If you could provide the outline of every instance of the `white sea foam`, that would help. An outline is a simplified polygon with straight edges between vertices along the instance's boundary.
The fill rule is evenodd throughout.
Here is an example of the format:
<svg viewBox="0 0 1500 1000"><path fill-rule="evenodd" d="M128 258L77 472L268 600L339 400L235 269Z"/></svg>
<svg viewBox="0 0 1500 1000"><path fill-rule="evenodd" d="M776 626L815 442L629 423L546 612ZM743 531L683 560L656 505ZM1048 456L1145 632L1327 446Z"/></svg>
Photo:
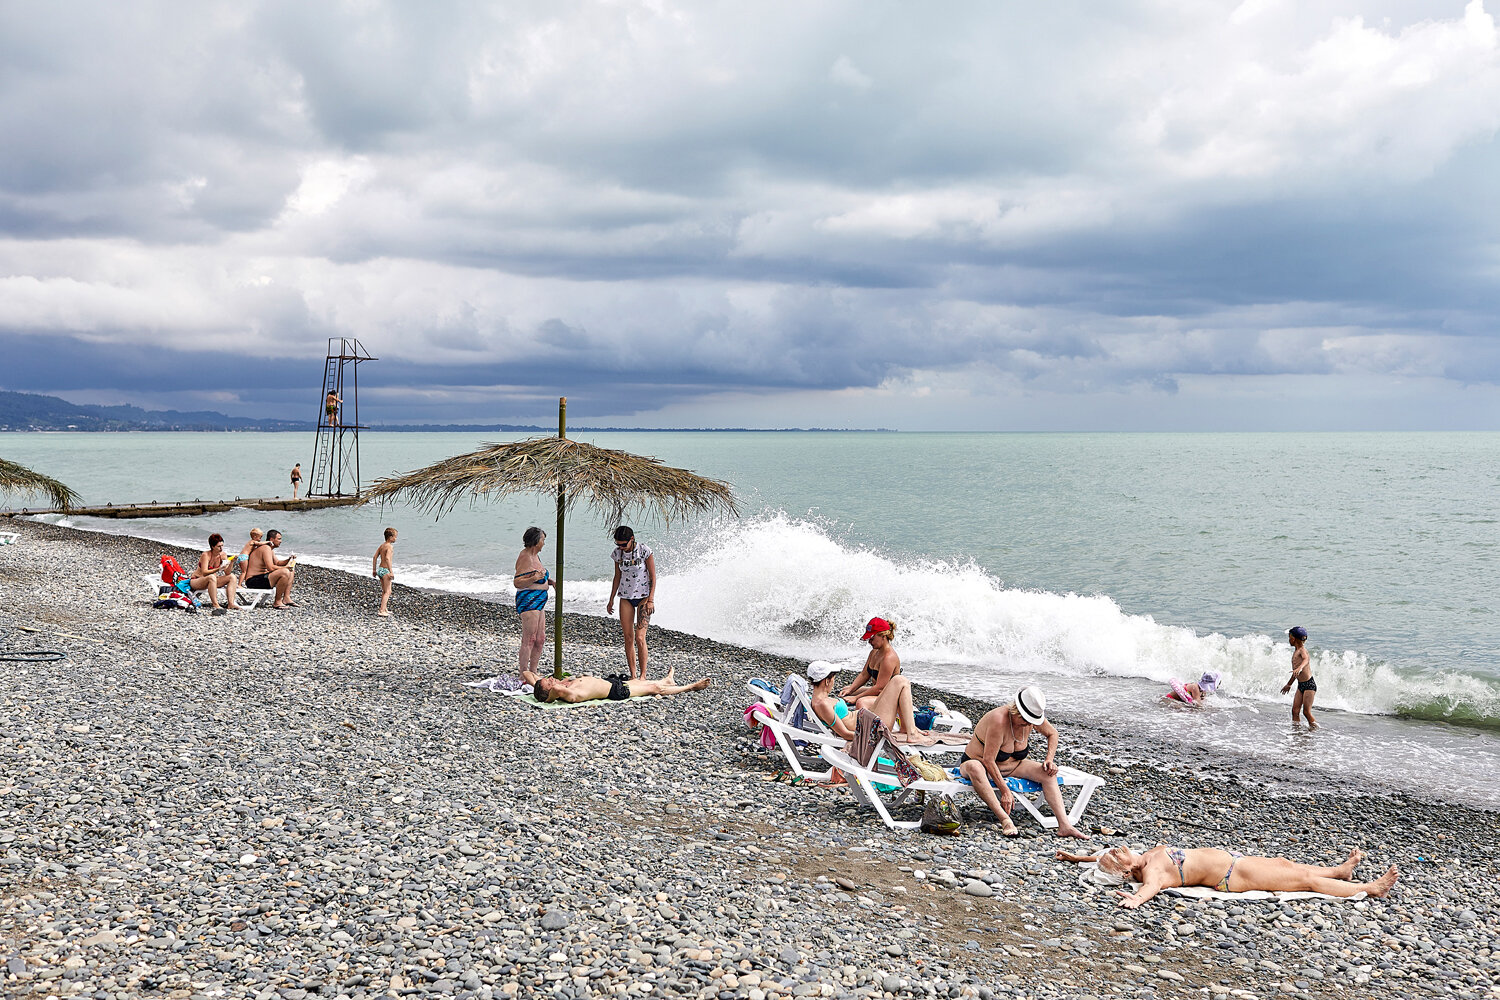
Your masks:
<svg viewBox="0 0 1500 1000"><path fill-rule="evenodd" d="M1010 588L975 564L900 557L840 541L823 525L773 512L744 521L715 524L676 549L660 586L664 595L656 621L670 628L802 658L862 659L865 647L858 641L866 619L879 614L898 623L897 647L907 661L990 669L1007 674L1134 677L1164 682L1174 677L1192 681L1205 671L1222 672L1226 692L1251 701L1285 701L1279 690L1289 676L1290 650L1283 636L1206 634L1123 612L1109 596L1048 593ZM1500 716L1500 690L1485 680L1455 672L1419 673L1372 660L1358 650L1313 649L1313 670L1320 683L1319 705L1353 712L1488 721Z"/></svg>
<svg viewBox="0 0 1500 1000"><path fill-rule="evenodd" d="M403 562L398 560L395 566L396 579L403 584L414 587L477 595L513 595L512 578L509 574L500 576L460 567L414 562ZM371 577L372 557L353 557L312 552L298 555L299 562L341 570L358 576Z"/></svg>
<svg viewBox="0 0 1500 1000"><path fill-rule="evenodd" d="M1250 703L1287 702L1279 691L1289 674L1290 651L1283 636L1206 634L1125 612L1109 596L1066 594L1011 588L976 564L900 556L843 541L824 524L773 511L743 520L712 524L674 543L664 555L657 623L664 627L804 659L823 658L857 665L868 648L858 641L866 619L879 614L898 623L898 648L906 662L931 665L933 683L980 681L987 674L1192 680L1210 669L1224 674L1224 695ZM1318 706L1372 715L1393 715L1494 725L1500 722L1500 686L1483 678L1452 671L1421 671L1371 658L1361 651L1312 648L1314 674L1319 682ZM407 585L510 600L513 593L510 575L439 564L397 562L397 579ZM608 579L567 579L564 586L567 610L604 615ZM299 551L301 562L369 575L370 557ZM194 548L200 539L162 524L130 523L130 532ZM120 531L120 523L87 520L93 530ZM62 515L46 515L43 520L70 526Z"/></svg>

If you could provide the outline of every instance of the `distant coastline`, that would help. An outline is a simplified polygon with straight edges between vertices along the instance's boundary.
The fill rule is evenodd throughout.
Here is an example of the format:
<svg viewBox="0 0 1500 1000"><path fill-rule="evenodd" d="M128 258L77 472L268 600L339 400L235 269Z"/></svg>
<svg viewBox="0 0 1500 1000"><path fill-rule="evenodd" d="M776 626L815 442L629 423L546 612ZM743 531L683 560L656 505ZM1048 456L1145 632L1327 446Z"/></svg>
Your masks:
<svg viewBox="0 0 1500 1000"><path fill-rule="evenodd" d="M109 432L120 433L147 432L315 432L318 426L313 422L232 417L213 411L146 410L135 406L100 406L73 404L58 397L0 390L0 432ZM591 426L580 425L569 429L578 432L651 432L694 433L717 432L793 433L897 433L888 428L792 428L696 427L692 428ZM370 432L397 433L552 433L553 427L527 424L376 424L365 428Z"/></svg>

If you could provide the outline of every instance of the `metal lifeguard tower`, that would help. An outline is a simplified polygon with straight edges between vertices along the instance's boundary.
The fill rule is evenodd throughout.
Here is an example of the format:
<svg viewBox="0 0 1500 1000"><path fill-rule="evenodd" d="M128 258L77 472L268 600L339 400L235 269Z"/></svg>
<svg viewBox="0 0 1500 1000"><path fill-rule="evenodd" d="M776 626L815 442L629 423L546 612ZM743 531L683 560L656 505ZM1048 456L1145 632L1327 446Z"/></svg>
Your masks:
<svg viewBox="0 0 1500 1000"><path fill-rule="evenodd" d="M361 361L375 361L355 338L329 338L322 392L318 402L318 420L315 450L309 473L307 498L357 496L361 490L359 459L359 431L365 428L359 423L357 366ZM337 401L329 402L332 395Z"/></svg>

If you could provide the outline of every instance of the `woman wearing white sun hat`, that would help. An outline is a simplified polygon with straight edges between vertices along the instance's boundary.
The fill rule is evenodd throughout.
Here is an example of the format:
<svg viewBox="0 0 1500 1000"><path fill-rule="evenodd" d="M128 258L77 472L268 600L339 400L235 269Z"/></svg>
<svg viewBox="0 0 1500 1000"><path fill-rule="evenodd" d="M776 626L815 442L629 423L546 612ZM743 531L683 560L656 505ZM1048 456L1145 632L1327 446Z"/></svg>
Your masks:
<svg viewBox="0 0 1500 1000"><path fill-rule="evenodd" d="M1046 718L1046 697L1039 687L1029 686L1020 690L1012 702L987 713L978 721L960 767L961 774L969 780L975 791L1002 823L1002 832L1011 835L1014 828L1008 815L1015 799L1004 779L1010 777L1026 779L1041 785L1045 799L1058 821L1057 836L1085 839L1083 834L1069 823L1057 781L1058 768L1055 760L1058 742L1057 731ZM1030 761L1030 736L1033 729L1047 739L1047 749L1043 762Z"/></svg>

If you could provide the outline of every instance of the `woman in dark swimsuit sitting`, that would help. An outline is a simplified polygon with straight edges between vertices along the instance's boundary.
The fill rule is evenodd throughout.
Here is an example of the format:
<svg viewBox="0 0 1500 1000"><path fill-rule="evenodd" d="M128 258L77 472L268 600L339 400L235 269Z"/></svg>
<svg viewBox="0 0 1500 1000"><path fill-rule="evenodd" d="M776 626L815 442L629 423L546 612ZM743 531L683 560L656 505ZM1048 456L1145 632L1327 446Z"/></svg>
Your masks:
<svg viewBox="0 0 1500 1000"><path fill-rule="evenodd" d="M1394 864L1378 879L1363 883L1352 882L1356 868L1365 855L1356 847L1339 866L1312 866L1280 858L1241 855L1215 848L1184 849L1159 845L1139 855L1124 846L1113 848L1098 855L1079 855L1058 851L1056 859L1074 862L1098 862L1093 880L1102 885L1141 884L1136 892L1119 891L1121 907L1135 909L1164 889L1182 886L1206 886L1222 892L1267 891L1306 891L1341 897L1365 893L1377 897L1386 897L1399 875Z"/></svg>
<svg viewBox="0 0 1500 1000"><path fill-rule="evenodd" d="M1045 799L1058 821L1056 836L1084 839L1083 835L1069 822L1057 782L1058 767L1055 762L1058 739L1057 731L1045 717L1046 698L1043 692L1033 685L1021 690L1009 705L991 710L978 721L959 770L1001 823L1004 835L1015 836L1017 831L1009 815L1015 798L1004 779L1011 776L1041 784ZM1033 729L1047 739L1047 749L1043 763L1029 760L1029 738Z"/></svg>
<svg viewBox="0 0 1500 1000"><path fill-rule="evenodd" d="M848 701L852 708L865 708L873 711L876 703L892 679L901 673L900 659L892 645L896 624L884 618L877 617L869 620L862 641L870 643L871 649L861 670L850 683L839 692L839 696Z"/></svg>

